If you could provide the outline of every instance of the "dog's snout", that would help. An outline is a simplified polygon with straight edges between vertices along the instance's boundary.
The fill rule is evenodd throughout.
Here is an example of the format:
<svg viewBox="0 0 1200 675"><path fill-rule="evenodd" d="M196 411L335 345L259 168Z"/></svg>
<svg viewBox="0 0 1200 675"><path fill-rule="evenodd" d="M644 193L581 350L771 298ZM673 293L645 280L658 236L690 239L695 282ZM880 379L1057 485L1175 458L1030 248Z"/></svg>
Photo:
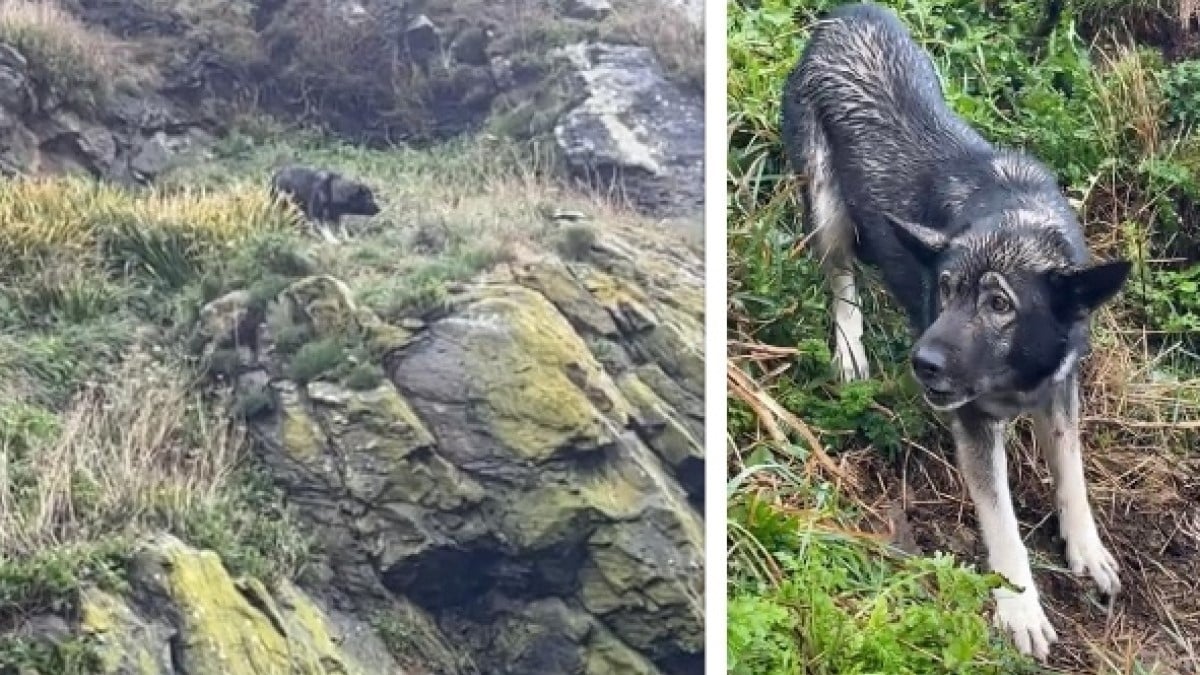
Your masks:
<svg viewBox="0 0 1200 675"><path fill-rule="evenodd" d="M927 345L923 345L915 349L911 358L914 372L918 378L924 381L935 379L944 371L946 364L946 355L944 351Z"/></svg>

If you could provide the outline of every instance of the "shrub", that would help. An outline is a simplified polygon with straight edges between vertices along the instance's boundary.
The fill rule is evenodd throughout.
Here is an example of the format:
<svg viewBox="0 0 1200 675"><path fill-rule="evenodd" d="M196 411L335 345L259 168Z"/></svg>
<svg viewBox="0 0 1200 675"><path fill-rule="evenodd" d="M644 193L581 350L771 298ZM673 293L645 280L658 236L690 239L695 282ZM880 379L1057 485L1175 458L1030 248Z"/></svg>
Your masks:
<svg viewBox="0 0 1200 675"><path fill-rule="evenodd" d="M289 368L289 377L302 385L307 383L341 366L346 360L346 351L338 339L330 338L305 344L299 348L291 360Z"/></svg>

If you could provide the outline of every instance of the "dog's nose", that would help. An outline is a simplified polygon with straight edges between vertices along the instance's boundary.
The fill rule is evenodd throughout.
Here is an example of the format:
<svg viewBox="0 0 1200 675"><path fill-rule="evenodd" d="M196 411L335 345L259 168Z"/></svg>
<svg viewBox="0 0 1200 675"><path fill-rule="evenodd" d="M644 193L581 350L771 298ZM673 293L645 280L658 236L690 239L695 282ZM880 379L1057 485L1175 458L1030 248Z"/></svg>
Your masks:
<svg viewBox="0 0 1200 675"><path fill-rule="evenodd" d="M912 364L915 375L920 379L926 381L934 379L941 374L946 365L946 356L944 351L927 346L922 346L913 351Z"/></svg>

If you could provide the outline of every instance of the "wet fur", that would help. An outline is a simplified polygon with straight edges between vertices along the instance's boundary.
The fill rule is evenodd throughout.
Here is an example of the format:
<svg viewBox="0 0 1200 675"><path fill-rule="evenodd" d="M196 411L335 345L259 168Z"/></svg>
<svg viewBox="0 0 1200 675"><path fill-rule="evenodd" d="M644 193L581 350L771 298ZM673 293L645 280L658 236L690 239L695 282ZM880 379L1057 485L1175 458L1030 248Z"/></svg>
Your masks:
<svg viewBox="0 0 1200 675"><path fill-rule="evenodd" d="M298 207L307 219L315 221L316 229L330 241L337 241L328 230L330 226L341 228L344 239L346 234L341 225L341 217L345 215L356 215L373 216L380 210L370 189L364 184L345 178L336 172L295 165L281 167L272 177L270 185L274 194L287 196Z"/></svg>
<svg viewBox="0 0 1200 675"><path fill-rule="evenodd" d="M1068 561L1076 573L1088 572L1106 594L1119 590L1116 562L1100 542L1086 496L1079 438L1079 360L1089 351L1089 314L1119 290L1129 271L1128 262L1092 265L1080 224L1051 172L1031 156L993 147L947 107L934 66L892 11L867 3L840 6L817 23L783 94L782 133L791 167L806 180L801 192L804 222L833 294L835 361L843 381L868 376L854 268L856 261L878 268L886 288L903 309L917 337L912 358L931 404L949 414L958 464L976 507L990 565L1020 588L997 591L996 622L1010 632L1021 650L1044 658L1056 636L1041 607L1008 490L1002 434L1007 422L1021 413L1032 413L1039 446L1051 467ZM1014 300L1012 313L988 309L993 294ZM924 369L927 354L937 355L938 370ZM936 406L942 380L955 382Z"/></svg>

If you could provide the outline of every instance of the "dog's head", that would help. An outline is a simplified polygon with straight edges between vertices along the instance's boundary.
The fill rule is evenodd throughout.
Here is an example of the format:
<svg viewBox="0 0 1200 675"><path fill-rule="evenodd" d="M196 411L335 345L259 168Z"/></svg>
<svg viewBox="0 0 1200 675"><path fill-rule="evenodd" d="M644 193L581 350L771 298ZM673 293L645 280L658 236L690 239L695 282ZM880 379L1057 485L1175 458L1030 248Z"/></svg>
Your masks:
<svg viewBox="0 0 1200 675"><path fill-rule="evenodd" d="M953 410L987 394L1030 392L1051 377L1065 377L1081 354L1072 338L1085 330L1091 314L1116 294L1127 279L1131 264L1121 260L1085 266L1070 265L1067 242L1056 228L1019 223L1020 214L1005 214L995 228L953 237L927 227L890 218L900 241L927 265L937 292L937 316L916 342L911 352L912 368L928 403L938 410Z"/></svg>
<svg viewBox="0 0 1200 675"><path fill-rule="evenodd" d="M361 183L339 177L331 179L330 188L331 202L339 212L345 214L369 216L373 216L379 213L381 209L377 203L371 188Z"/></svg>

